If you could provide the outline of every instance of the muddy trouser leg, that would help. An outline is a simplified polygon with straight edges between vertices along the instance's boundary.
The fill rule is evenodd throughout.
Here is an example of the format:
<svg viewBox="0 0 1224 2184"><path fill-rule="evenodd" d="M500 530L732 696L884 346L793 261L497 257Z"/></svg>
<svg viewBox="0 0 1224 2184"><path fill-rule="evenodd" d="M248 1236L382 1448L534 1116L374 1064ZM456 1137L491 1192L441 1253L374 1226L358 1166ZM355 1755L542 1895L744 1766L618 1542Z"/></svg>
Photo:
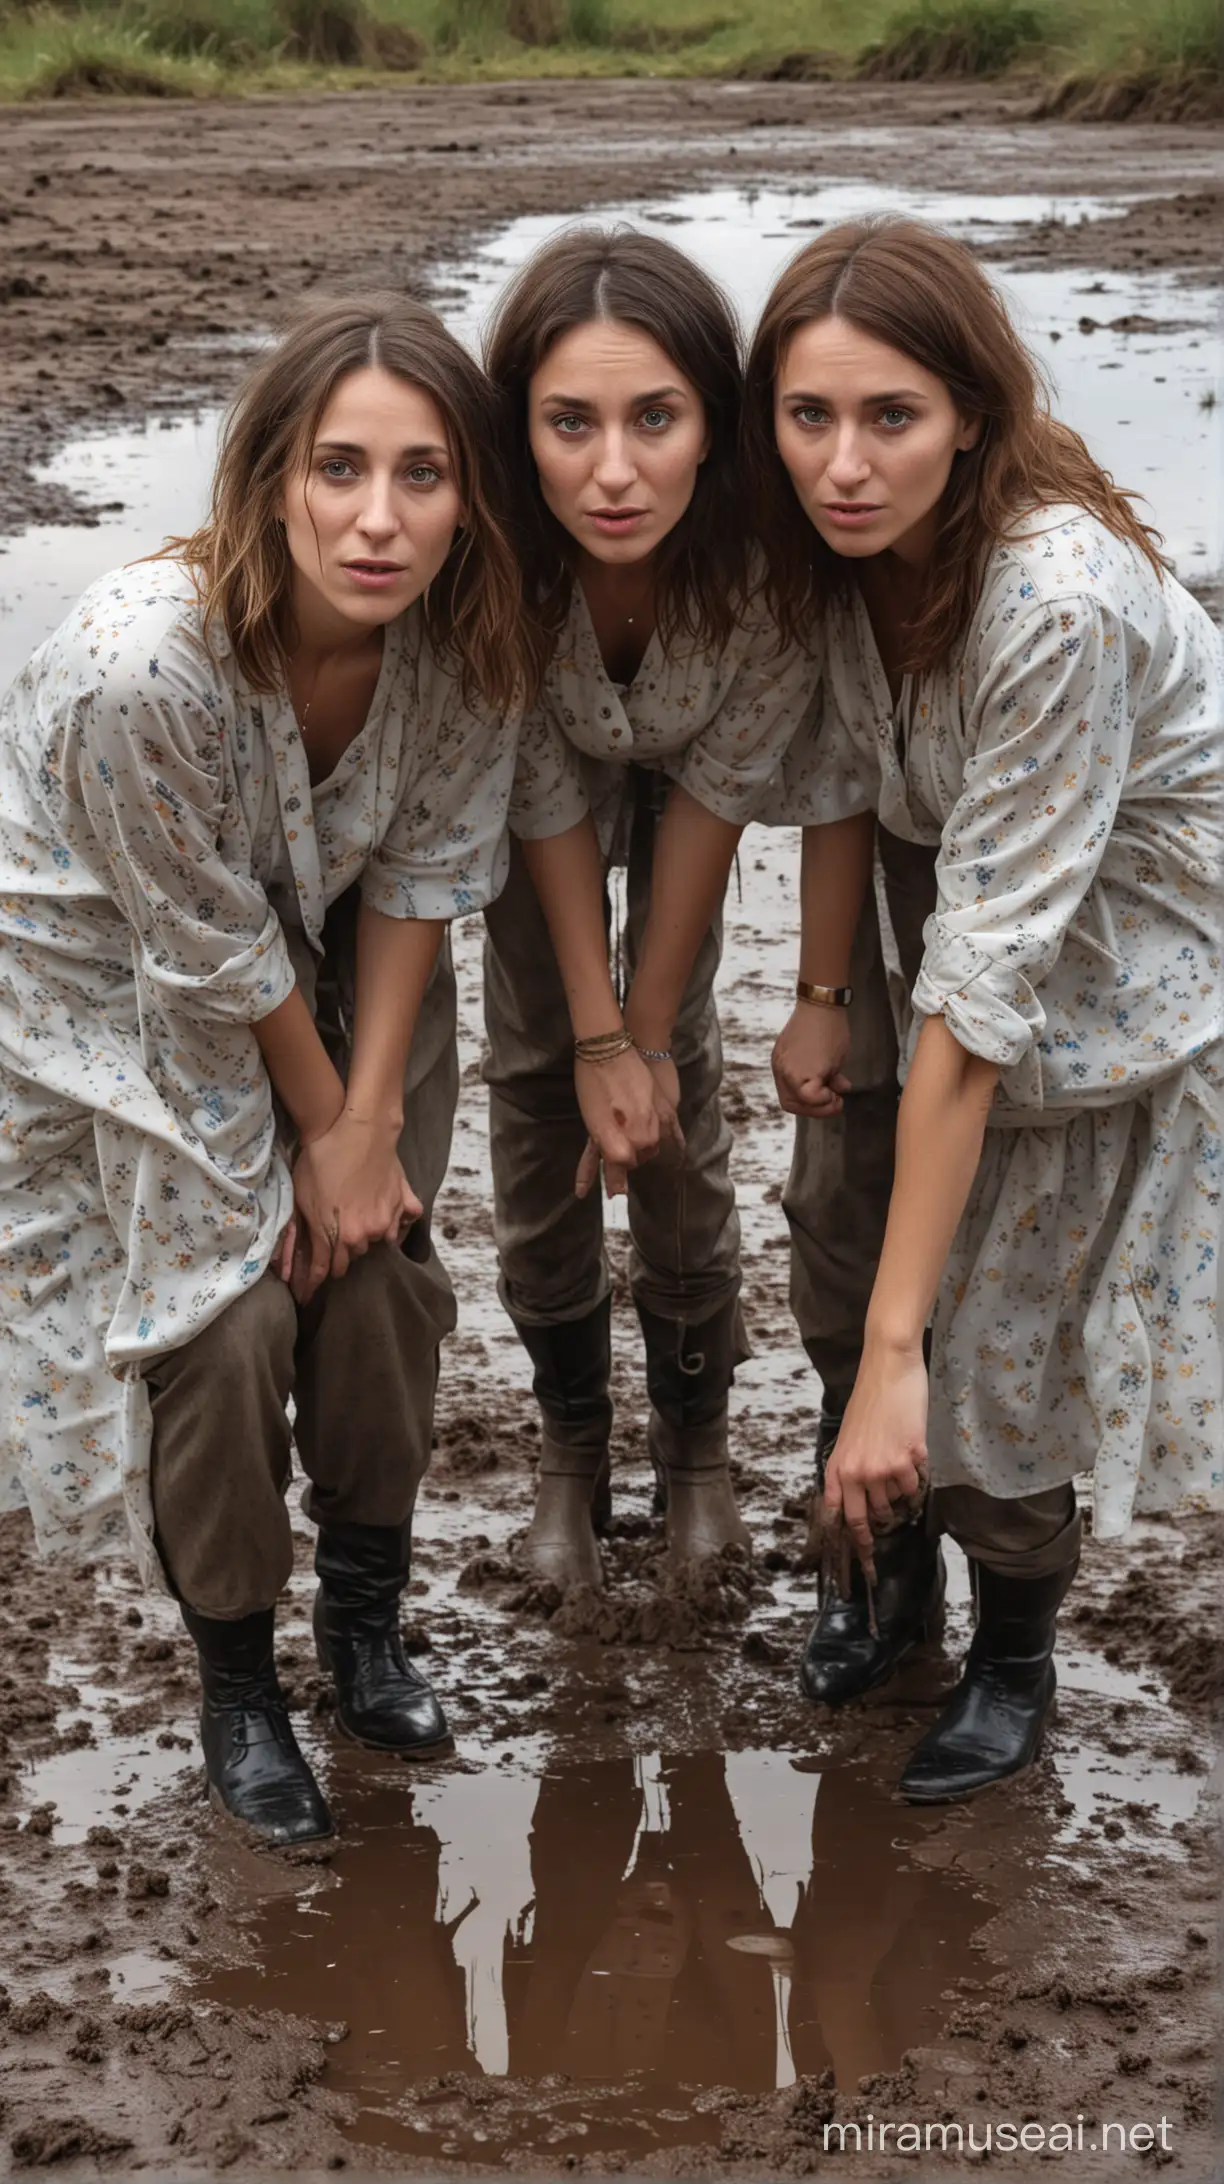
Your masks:
<svg viewBox="0 0 1224 2184"><path fill-rule="evenodd" d="M735 1367L750 1355L740 1305L740 1228L729 1167L732 1134L721 1106L722 1046L713 990L723 939L719 917L702 940L673 1031L673 1047L680 1083L679 1119L686 1143L682 1161L663 1155L630 1173L628 1189L631 1288L644 1337L651 1411L647 1442L667 1502L669 1537L674 1554L702 1555L728 1543L750 1544L729 1485L726 1405ZM669 786L661 776L635 770L630 779L634 801L627 876L626 966L631 979L648 916L656 824Z"/></svg>
<svg viewBox="0 0 1224 2184"><path fill-rule="evenodd" d="M821 1560L820 1503L825 1470L859 1366L866 1315L882 1244L893 1180L897 1108L897 1041L888 981L899 977L911 989L921 962L923 925L935 902L934 851L903 843L877 830L896 959L891 969L886 962L874 889L864 904L852 960L851 1051L846 1072L853 1084L841 1116L827 1123L799 1120L792 1169L783 1200L791 1232L791 1296L801 1338L825 1385L816 1448L816 1493L801 1562L812 1567ZM861 1570L854 1562L848 1598L829 1588L807 1640L800 1673L803 1689L816 1702L838 1706L887 1681L923 1636L933 1636L943 1625L944 1572L936 1541L924 1524L901 1525L877 1542L874 1617Z"/></svg>
<svg viewBox="0 0 1224 2184"><path fill-rule="evenodd" d="M608 1507L608 1457L613 1408L610 1396L611 1310L599 1192L577 1199L573 1180L587 1138L574 1087L572 1035L568 1007L548 930L520 846L513 839L507 888L486 913L485 1000L490 1141L500 1296L532 1361L542 1427L540 1488L526 1553L539 1574L561 1583L601 1581L591 1521L604 1522Z"/></svg>
<svg viewBox="0 0 1224 2184"><path fill-rule="evenodd" d="M890 980L911 990L922 960L924 922L935 906L934 849L902 842L879 828L877 834L896 959L891 969L886 964L874 889L864 905L852 955L851 1049L847 1069L852 1085L841 1115L827 1122L797 1120L792 1168L782 1200L791 1236L790 1286L792 1307L804 1345L826 1391L819 1454L827 1456L858 1371L866 1313L877 1269L892 1188L899 1089L897 1079L898 1053Z"/></svg>
<svg viewBox="0 0 1224 2184"><path fill-rule="evenodd" d="M1073 1488L1069 1483L1022 1497L1004 1499L969 1485L935 1487L930 1498L930 1525L935 1531L948 1534L962 1548L970 1563L1011 1578L1039 1580L1067 1571L1073 1575L1081 1553L1082 1527Z"/></svg>
<svg viewBox="0 0 1224 2184"><path fill-rule="evenodd" d="M286 1403L292 1387L296 1310L289 1290L269 1271L180 1349L156 1360L146 1376L152 1414L151 1488L157 1548L196 1650L201 1687L200 1740L213 1801L269 1843L286 1844L326 1837L333 1825L319 1788L296 1742L277 1678L274 1653L275 1601L292 1572L293 1546L284 1493L291 1461Z"/></svg>
<svg viewBox="0 0 1224 2184"><path fill-rule="evenodd" d="M309 1484L304 1506L315 1523L406 1528L430 1457L440 1342L456 1323L455 1297L431 1235L432 1206L447 1169L458 1089L455 983L448 936L424 997L405 1079L400 1161L425 1210L400 1248L373 1244L340 1281L327 1281L300 1314L296 1351L296 1441ZM320 1032L342 1070L347 1064L354 1002L357 896L352 888L329 910L315 997Z"/></svg>
<svg viewBox="0 0 1224 2184"><path fill-rule="evenodd" d="M447 937L422 1002L405 1077L400 1160L425 1209L400 1248L379 1242L353 1261L342 1279L327 1283L300 1313L297 1349L297 1441L309 1484L304 1507L317 1524L314 1630L320 1662L334 1680L337 1726L357 1742L408 1758L449 1748L449 1730L437 1696L403 1651L398 1607L410 1573L412 1516L417 1493L429 1461L441 1341L456 1321L453 1292L430 1235L433 1200L446 1172L458 1086L454 977ZM356 973L356 906L352 890L328 914L316 1015L344 1070L350 1048Z"/></svg>
<svg viewBox="0 0 1224 2184"><path fill-rule="evenodd" d="M215 1620L236 1621L273 1606L293 1570L292 1534L284 1496L289 1477L291 1436L286 1408L293 1386L297 1315L291 1295L277 1275L268 1272L186 1344L156 1360L146 1375L153 1421L151 1484L157 1546L172 1589L192 1611Z"/></svg>
<svg viewBox="0 0 1224 2184"><path fill-rule="evenodd" d="M284 1495L290 1472L289 1397L296 1394L298 1447L309 1478L311 1517L401 1527L409 1517L429 1456L438 1343L455 1321L451 1287L421 1222L402 1251L376 1244L341 1281L327 1281L299 1315L286 1284L270 1271L186 1344L154 1362L147 1375L153 1420L151 1479L158 1546L173 1588L197 1614L232 1621L273 1605L293 1570L292 1536ZM427 1204L444 1170L453 1102L447 1090L454 1044L444 1034L454 995L447 962L428 995L408 1080L407 1172Z"/></svg>

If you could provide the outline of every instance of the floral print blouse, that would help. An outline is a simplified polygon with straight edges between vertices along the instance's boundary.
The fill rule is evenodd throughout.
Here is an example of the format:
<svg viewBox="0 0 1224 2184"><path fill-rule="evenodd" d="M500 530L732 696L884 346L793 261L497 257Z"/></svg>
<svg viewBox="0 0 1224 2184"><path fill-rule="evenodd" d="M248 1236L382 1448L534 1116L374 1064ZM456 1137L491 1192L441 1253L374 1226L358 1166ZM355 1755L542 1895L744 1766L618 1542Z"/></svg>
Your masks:
<svg viewBox="0 0 1224 2184"><path fill-rule="evenodd" d="M511 828L520 838L544 838L565 831L591 810L605 856L614 849L628 767L658 768L717 816L737 826L746 823L801 724L814 708L820 670L800 648L780 649L775 626L759 604L746 611L720 655L680 641L666 652L656 632L631 684L621 688L609 679L581 585L574 584L568 613L538 703L524 716L511 811Z"/></svg>
<svg viewBox="0 0 1224 2184"><path fill-rule="evenodd" d="M994 552L965 644L954 662L904 684L895 709L860 594L830 609L825 632L825 703L818 736L795 744L762 813L776 823L817 824L871 808L892 834L938 847L938 899L912 1004L918 1017L942 1013L962 1045L1001 1066L999 1104L1023 1113L1125 1100L1224 1037L1224 641L1197 601L1087 512L1044 509L1024 536Z"/></svg>

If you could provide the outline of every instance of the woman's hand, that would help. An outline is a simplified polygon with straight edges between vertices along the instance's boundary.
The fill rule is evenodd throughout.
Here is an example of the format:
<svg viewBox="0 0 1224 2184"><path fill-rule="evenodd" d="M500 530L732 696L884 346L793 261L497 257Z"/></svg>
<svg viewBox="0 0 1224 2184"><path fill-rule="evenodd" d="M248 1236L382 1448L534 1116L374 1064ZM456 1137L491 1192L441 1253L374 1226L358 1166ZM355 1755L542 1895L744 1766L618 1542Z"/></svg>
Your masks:
<svg viewBox="0 0 1224 2184"><path fill-rule="evenodd" d="M826 1526L843 1516L867 1577L874 1578L873 1522L886 1529L899 1513L916 1516L925 1494L928 1462L926 1440L928 1381L922 1350L874 1351L869 1341L826 1471L824 1497Z"/></svg>
<svg viewBox="0 0 1224 2184"><path fill-rule="evenodd" d="M777 1040L771 1059L780 1106L788 1113L822 1120L841 1113L844 1094L852 1088L843 1068L850 1048L850 1025L846 1008L831 1008L800 1002Z"/></svg>
<svg viewBox="0 0 1224 2184"><path fill-rule="evenodd" d="M329 1130L302 1146L293 1169L296 1238L287 1255L282 1248L281 1263L289 1258L291 1284L296 1300L304 1305L327 1277L342 1278L352 1261L376 1241L398 1244L423 1210L400 1165L397 1148L398 1134L389 1124L358 1120L346 1110Z"/></svg>
<svg viewBox="0 0 1224 2184"><path fill-rule="evenodd" d="M665 1146L683 1150L683 1139L676 1113L679 1096L678 1077L673 1063L648 1063L632 1049L609 1063L575 1063L575 1082L580 1109L588 1131L588 1143L581 1158L575 1181L576 1194L582 1198L596 1185L602 1161L608 1197L625 1194L628 1170L656 1156Z"/></svg>

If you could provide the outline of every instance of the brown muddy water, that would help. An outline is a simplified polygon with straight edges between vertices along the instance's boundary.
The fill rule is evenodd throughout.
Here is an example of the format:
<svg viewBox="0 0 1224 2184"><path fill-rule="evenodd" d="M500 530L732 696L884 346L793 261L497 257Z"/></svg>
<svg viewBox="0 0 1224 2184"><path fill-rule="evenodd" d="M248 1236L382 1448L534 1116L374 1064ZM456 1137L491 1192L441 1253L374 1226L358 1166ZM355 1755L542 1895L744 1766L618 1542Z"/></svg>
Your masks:
<svg viewBox="0 0 1224 2184"><path fill-rule="evenodd" d="M767 1069L793 971L795 841L752 829L731 891L720 989L754 1355L738 1376L732 1419L738 1485L757 1549L678 1591L665 1578L644 1450L644 1392L625 1284L622 1210L608 1215L618 1311L616 1515L605 1551L608 1593L562 1599L520 1580L513 1548L530 1508L534 1427L526 1363L496 1300L479 1055L479 929L458 932L463 1086L453 1164L436 1220L460 1300L460 1325L444 1359L436 1456L421 1506L407 1635L452 1715L456 1757L412 1770L339 1741L309 1643L308 1527L280 1619L282 1664L300 1732L340 1824L336 1846L285 1860L246 1845L207 1808L194 1741L192 1657L169 1602L142 1597L122 1564L77 1576L38 1568L20 1515L0 1519L0 2134L12 2165L77 2171L452 2170L899 2174L893 2153L839 2152L829 2124L1034 2122L1078 2129L1072 2174L1111 2177L1153 2155L1104 2150L1107 2124L1159 2131L1158 2158L1186 2175L1214 2175L1212 1979L1216 1881L1213 1809L1204 1796L1218 1688L1219 1527L1146 1523L1120 1548L1089 1548L1060 1648L1060 1715L1041 1764L1024 1782L968 1807L920 1813L894 1801L896 1773L950 1681L969 1634L966 1570L953 1553L948 1637L877 1699L834 1718L803 1704L793 1670L814 1596L798 1559L819 1389L793 1336L779 1199L789 1144ZM751 317L776 266L823 220L902 201L984 242L1056 374L1060 403L1122 480L1146 491L1186 579L1218 574L1223 549L1214 292L1200 276L1023 266L1040 223L1103 218L1098 198L923 196L850 180L818 190L718 191L621 208L707 258ZM0 552L0 673L9 673L91 577L192 521L205 486L218 413L210 410L68 445L47 472L100 506L95 527L28 530ZM529 216L444 270L458 320L472 332L503 275L556 220Z"/></svg>

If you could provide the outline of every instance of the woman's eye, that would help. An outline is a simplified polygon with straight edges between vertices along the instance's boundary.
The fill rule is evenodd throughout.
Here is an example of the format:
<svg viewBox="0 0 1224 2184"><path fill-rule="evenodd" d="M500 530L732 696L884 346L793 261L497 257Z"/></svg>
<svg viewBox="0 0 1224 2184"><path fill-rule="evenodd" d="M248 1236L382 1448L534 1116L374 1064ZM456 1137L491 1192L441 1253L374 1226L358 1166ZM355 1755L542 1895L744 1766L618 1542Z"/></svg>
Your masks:
<svg viewBox="0 0 1224 2184"><path fill-rule="evenodd" d="M827 422L827 412L817 405L804 405L795 409L792 413L794 421L805 427L813 427L822 425Z"/></svg>
<svg viewBox="0 0 1224 2184"><path fill-rule="evenodd" d="M911 422L913 413L903 408L894 405L890 405L881 411L880 416L881 422L889 429L897 429Z"/></svg>
<svg viewBox="0 0 1224 2184"><path fill-rule="evenodd" d="M408 474L409 482L415 487L431 487L441 482L441 474L434 466L427 464L419 464L412 467Z"/></svg>
<svg viewBox="0 0 1224 2184"><path fill-rule="evenodd" d="M554 429L564 436L571 437L577 437L585 428L585 420L575 415L561 415L553 419Z"/></svg>
<svg viewBox="0 0 1224 2184"><path fill-rule="evenodd" d="M354 467L345 457L325 458L320 467L322 475L331 479L341 481L353 477L355 473Z"/></svg>
<svg viewBox="0 0 1224 2184"><path fill-rule="evenodd" d="M642 412L640 421L644 428L650 431L660 431L666 428L672 420L672 413L662 408L652 407Z"/></svg>

